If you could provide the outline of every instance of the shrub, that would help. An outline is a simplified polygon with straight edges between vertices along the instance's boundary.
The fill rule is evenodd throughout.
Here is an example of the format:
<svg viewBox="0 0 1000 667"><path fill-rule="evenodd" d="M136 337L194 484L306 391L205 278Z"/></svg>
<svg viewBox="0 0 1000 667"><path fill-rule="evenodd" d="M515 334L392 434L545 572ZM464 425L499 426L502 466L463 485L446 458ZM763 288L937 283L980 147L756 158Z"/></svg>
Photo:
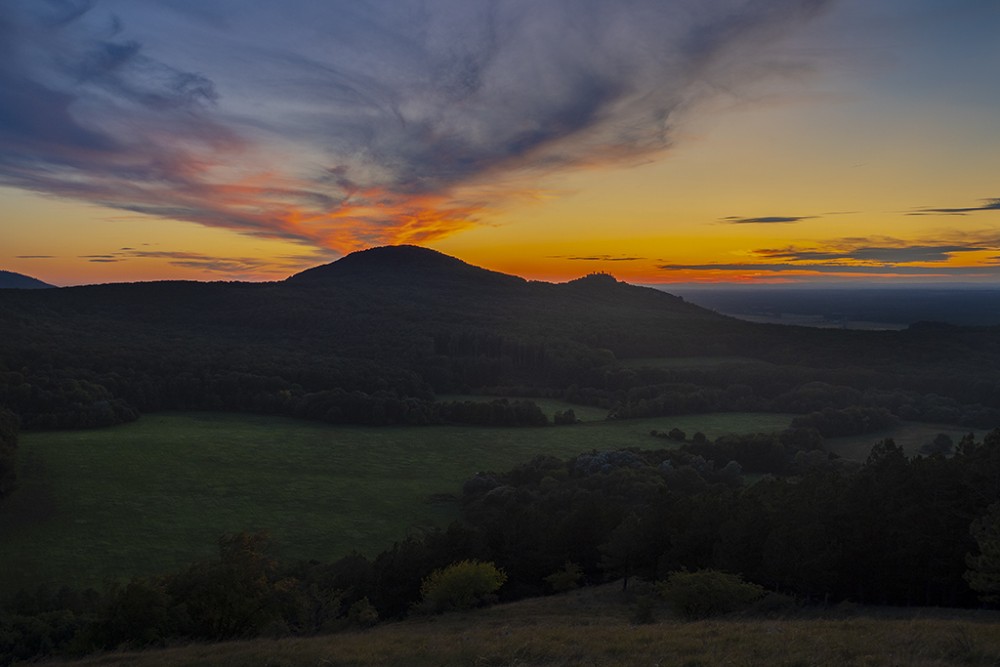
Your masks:
<svg viewBox="0 0 1000 667"><path fill-rule="evenodd" d="M489 595L497 591L507 579L506 573L498 568L491 562L483 562L472 560L464 560L431 573L421 584L421 592L424 603L431 611L438 612L448 610L468 609L483 603Z"/></svg>
<svg viewBox="0 0 1000 667"><path fill-rule="evenodd" d="M551 588L553 592L557 593L572 590L578 587L579 582L583 575L582 569L578 564L567 561L563 568L544 578Z"/></svg>
<svg viewBox="0 0 1000 667"><path fill-rule="evenodd" d="M356 625L365 628L373 626L378 623L379 617L377 610L370 602L368 598L365 597L352 604L348 612L348 617L351 622Z"/></svg>
<svg viewBox="0 0 1000 667"><path fill-rule="evenodd" d="M985 514L975 519L970 527L970 531L979 548L979 554L967 554L966 559L968 567L964 575L969 587L977 593L984 603L995 603L1000 601L1000 501L989 506Z"/></svg>
<svg viewBox="0 0 1000 667"><path fill-rule="evenodd" d="M743 581L738 575L714 570L702 570L694 572L672 571L665 582L657 582L657 590L677 614L689 620L704 618L728 613L745 608L764 595L765 591L761 586Z"/></svg>

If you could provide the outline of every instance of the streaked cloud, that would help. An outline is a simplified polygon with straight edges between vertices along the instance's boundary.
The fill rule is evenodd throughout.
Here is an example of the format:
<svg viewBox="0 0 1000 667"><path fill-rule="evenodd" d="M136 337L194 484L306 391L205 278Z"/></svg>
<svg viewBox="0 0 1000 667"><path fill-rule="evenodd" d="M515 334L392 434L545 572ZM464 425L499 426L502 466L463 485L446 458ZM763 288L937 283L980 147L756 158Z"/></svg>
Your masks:
<svg viewBox="0 0 1000 667"><path fill-rule="evenodd" d="M871 275L956 276L969 276L1000 275L1000 266L934 266L930 267L906 265L861 265L809 263L720 263L718 264L668 264L658 265L660 269L670 271L700 271L754 273L786 273L793 272L849 275L854 274Z"/></svg>
<svg viewBox="0 0 1000 667"><path fill-rule="evenodd" d="M571 256L557 255L548 257L551 259L560 259L570 261L595 261L618 262L628 262L645 260L645 257L629 256L601 255L579 256Z"/></svg>
<svg viewBox="0 0 1000 667"><path fill-rule="evenodd" d="M1000 266L991 263L972 266L956 264L952 261L963 254L989 252L1000 250L1000 239L985 235L973 242L953 243L909 243L889 237L855 237L832 240L819 247L803 248L792 245L781 248L764 248L751 251L752 261L732 263L716 263L694 264L666 263L658 265L659 269L667 271L726 273L788 273L811 274L933 276L984 276L997 274Z"/></svg>
<svg viewBox="0 0 1000 667"><path fill-rule="evenodd" d="M754 251L755 255L763 259L785 261L805 262L821 260L831 262L872 263L882 265L892 264L948 261L954 254L992 249L978 245L946 245L934 246L912 245L896 247L879 247L865 246L844 250L823 251L819 250L801 250L791 247L783 249L762 249Z"/></svg>
<svg viewBox="0 0 1000 667"><path fill-rule="evenodd" d="M814 219L820 216L777 216L749 217L727 216L720 221L727 224L775 224L796 223L805 220Z"/></svg>
<svg viewBox="0 0 1000 667"><path fill-rule="evenodd" d="M1000 198L991 198L980 200L984 203L978 206L957 207L949 208L921 208L908 212L907 215L931 215L935 214L952 215L965 215L972 213L986 211L1000 211Z"/></svg>
<svg viewBox="0 0 1000 667"><path fill-rule="evenodd" d="M8 0L0 5L0 184L135 212L343 251L379 243L425 243L481 223L497 205L548 176L567 170L608 164L635 163L670 148L685 115L707 97L749 85L789 66L773 55L757 57L775 37L831 6L834 0L676 0L551 0L542 4L525 0L343 0L270 3L167 1L152 3L70 0ZM159 33L169 23L171 40Z"/></svg>
<svg viewBox="0 0 1000 667"><path fill-rule="evenodd" d="M217 256L198 252L159 250L139 250L132 248L122 248L111 253L79 256L89 262L103 264L131 262L147 260L158 260L165 261L172 266L220 274L219 278L232 279L254 278L264 274L268 274L283 278L292 273L333 259L332 254L323 252L262 258L258 257L245 257Z"/></svg>

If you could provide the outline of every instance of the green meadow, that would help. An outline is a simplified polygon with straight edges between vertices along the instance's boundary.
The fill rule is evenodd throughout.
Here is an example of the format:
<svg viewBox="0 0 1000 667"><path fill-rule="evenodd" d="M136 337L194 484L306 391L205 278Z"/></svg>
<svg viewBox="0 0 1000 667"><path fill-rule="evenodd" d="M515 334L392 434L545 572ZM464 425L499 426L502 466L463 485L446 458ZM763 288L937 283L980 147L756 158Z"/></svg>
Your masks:
<svg viewBox="0 0 1000 667"><path fill-rule="evenodd" d="M372 555L414 531L445 524L457 516L457 507L447 494L459 494L462 482L480 470L504 471L541 454L568 457L587 451L635 446L646 448L670 447L671 441L649 437L650 430L666 431L676 426L690 434L699 429L711 438L726 433L776 430L787 427L791 416L768 414L708 414L613 422L593 421L571 426L540 428L427 427L415 428L374 428L338 426L267 416L209 413L157 413L132 423L98 430L24 433L20 444L18 489L0 505L0 593L15 591L23 582L84 585L167 571L214 553L219 535L245 530L269 531L282 557L333 560L355 550ZM574 406L552 403L547 410Z"/></svg>

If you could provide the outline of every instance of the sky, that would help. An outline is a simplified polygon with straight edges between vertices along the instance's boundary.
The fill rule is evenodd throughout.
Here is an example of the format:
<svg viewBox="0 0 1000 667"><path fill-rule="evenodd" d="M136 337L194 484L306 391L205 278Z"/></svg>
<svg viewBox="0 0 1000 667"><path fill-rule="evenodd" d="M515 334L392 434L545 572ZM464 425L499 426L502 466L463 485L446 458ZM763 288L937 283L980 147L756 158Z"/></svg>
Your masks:
<svg viewBox="0 0 1000 667"><path fill-rule="evenodd" d="M0 267L60 285L163 279L275 280L371 246L412 242L477 265L540 280L562 281L601 271L632 283L1000 283L1000 0L282 0L3 0L0 4Z"/></svg>

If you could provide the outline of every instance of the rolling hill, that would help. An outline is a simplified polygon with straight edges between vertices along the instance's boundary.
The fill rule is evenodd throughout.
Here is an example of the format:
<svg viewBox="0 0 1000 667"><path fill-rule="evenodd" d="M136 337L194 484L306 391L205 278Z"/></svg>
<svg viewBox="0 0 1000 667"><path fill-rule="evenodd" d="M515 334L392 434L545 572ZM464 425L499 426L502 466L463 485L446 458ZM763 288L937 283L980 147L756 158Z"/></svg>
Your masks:
<svg viewBox="0 0 1000 667"><path fill-rule="evenodd" d="M9 271L0 270L0 289L35 289L52 288L54 286L29 276Z"/></svg>

